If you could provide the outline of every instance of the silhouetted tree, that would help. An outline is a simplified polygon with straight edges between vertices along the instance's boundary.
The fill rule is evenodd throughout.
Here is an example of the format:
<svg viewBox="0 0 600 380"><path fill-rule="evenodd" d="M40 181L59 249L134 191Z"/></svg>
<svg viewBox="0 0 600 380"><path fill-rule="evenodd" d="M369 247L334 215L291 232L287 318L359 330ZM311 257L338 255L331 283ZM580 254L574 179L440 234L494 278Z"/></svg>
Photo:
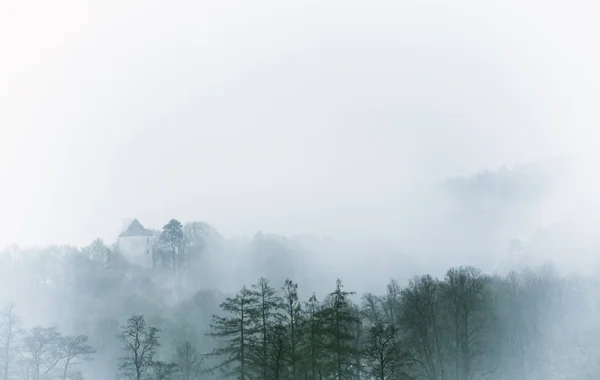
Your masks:
<svg viewBox="0 0 600 380"><path fill-rule="evenodd" d="M257 330L253 322L257 317L257 312L256 307L258 299L256 293L243 286L241 291L233 298L227 298L220 306L221 310L229 316L223 317L213 315L213 321L210 326L213 331L208 334L226 345L216 348L211 355L223 358L222 362L212 369L218 370L224 375L229 377L236 376L241 380L246 380L250 372L257 367L251 356L250 349L257 346Z"/></svg>
<svg viewBox="0 0 600 380"><path fill-rule="evenodd" d="M448 309L448 329L451 334L451 356L454 362L453 371L456 380L471 380L476 373L486 371L478 365L483 363L481 356L486 354L486 343L488 324L490 320L487 314L486 298L484 293L487 282L487 277L481 275L480 271L472 267L462 267L458 268L452 268L447 272L443 288L444 303Z"/></svg>
<svg viewBox="0 0 600 380"><path fill-rule="evenodd" d="M294 380L298 379L298 364L299 346L301 338L302 306L298 296L298 284L287 278L282 289L283 293L283 305L286 328L288 336L289 346L287 353L287 356L291 372L291 378Z"/></svg>
<svg viewBox="0 0 600 380"><path fill-rule="evenodd" d="M363 298L363 306L362 310L367 328L366 336L362 351L365 361L365 372L372 378L380 380L397 380L410 378L407 372L410 361L410 355L404 349L398 336L398 329L392 321L394 320L393 314L389 313L389 292L388 295L382 299L371 294L366 294Z"/></svg>
<svg viewBox="0 0 600 380"><path fill-rule="evenodd" d="M182 223L175 219L171 219L163 228L160 237L160 239L166 247L169 253L169 257L174 271L176 271L182 264L184 260L184 236Z"/></svg>
<svg viewBox="0 0 600 380"><path fill-rule="evenodd" d="M93 355L97 351L88 343L88 337L85 335L78 335L76 336L66 336L61 338L60 343L60 354L63 360L63 369L62 380L74 377L71 372L73 367L77 365L76 359L91 360Z"/></svg>
<svg viewBox="0 0 600 380"><path fill-rule="evenodd" d="M322 317L324 322L325 350L328 354L330 364L327 368L327 373L331 375L334 379L339 380L351 378L353 374L351 369L354 364L354 359L356 351L356 347L353 343L355 337L355 333L354 329L357 322L357 317L351 307L351 303L347 298L355 292L344 291L341 280L337 278L335 291L331 293L325 301L325 305L322 311Z"/></svg>
<svg viewBox="0 0 600 380"><path fill-rule="evenodd" d="M399 322L407 341L407 345L415 362L415 371L417 377L428 380L445 380L446 360L443 344L443 335L440 321L443 317L440 304L441 294L439 282L430 276L426 275L411 280L407 288L403 289L401 293L401 308L403 312Z"/></svg>
<svg viewBox="0 0 600 380"><path fill-rule="evenodd" d="M302 342L299 348L299 356L303 369L304 378L315 380L323 377L324 365L327 359L324 357L325 351L325 324L323 308L314 293L305 304L304 309L305 311L301 326Z"/></svg>
<svg viewBox="0 0 600 380"><path fill-rule="evenodd" d="M286 359L286 353L289 348L288 334L285 326L281 322L271 325L267 333L267 348L265 364L269 371L266 379L271 379L276 380L287 379L288 375Z"/></svg>
<svg viewBox="0 0 600 380"><path fill-rule="evenodd" d="M122 348L125 353L119 369L124 377L133 380L145 380L151 373L154 368L154 357L160 344L159 339L160 330L147 324L143 315L134 315L128 319L126 326L121 326L121 332L118 339L122 342Z"/></svg>
<svg viewBox="0 0 600 380"><path fill-rule="evenodd" d="M252 351L252 356L255 358L257 365L261 367L262 378L266 380L271 377L269 373L268 357L269 353L269 333L274 327L281 324L282 316L279 312L283 302L274 289L265 278L261 277L257 283L252 286L254 297L256 304L252 309L256 310L255 318L256 329L258 333L260 341L260 345L257 349Z"/></svg>

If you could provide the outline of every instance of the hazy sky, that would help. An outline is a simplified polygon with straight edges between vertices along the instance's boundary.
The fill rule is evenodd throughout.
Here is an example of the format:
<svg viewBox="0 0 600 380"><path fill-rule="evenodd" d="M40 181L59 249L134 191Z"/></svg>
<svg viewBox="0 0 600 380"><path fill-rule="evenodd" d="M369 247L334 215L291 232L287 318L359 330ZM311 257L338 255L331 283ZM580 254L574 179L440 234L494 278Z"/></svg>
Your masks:
<svg viewBox="0 0 600 380"><path fill-rule="evenodd" d="M563 154L587 154L589 167L596 163L593 151L598 145L599 36L598 7L591 1L380 1L199 1L56 1L0 0L0 243L17 242L23 245L54 243L84 244L98 235L110 240L118 231L122 218L138 217L148 227L159 227L170 218L207 220L225 234L251 234L259 229L290 234L311 232L343 237L358 233L392 237L395 227L383 214L399 214L421 184L461 174Z"/></svg>

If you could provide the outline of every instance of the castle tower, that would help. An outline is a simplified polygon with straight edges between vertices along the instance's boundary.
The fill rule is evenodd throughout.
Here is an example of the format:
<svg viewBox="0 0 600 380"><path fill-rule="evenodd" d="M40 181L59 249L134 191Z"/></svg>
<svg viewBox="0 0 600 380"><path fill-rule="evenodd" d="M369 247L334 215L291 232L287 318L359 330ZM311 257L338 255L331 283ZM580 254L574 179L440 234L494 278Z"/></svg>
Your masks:
<svg viewBox="0 0 600 380"><path fill-rule="evenodd" d="M143 227L143 225L135 218L128 227L119 235L118 242L118 249L125 259L132 264L138 265L147 268L152 268L153 261L152 256L153 232Z"/></svg>

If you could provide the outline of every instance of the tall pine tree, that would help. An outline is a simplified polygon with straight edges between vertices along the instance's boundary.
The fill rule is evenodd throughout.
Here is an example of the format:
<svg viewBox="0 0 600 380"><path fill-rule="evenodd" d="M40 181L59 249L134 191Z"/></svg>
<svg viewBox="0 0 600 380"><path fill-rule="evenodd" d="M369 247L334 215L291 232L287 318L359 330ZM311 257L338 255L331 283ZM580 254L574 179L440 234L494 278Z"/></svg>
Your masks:
<svg viewBox="0 0 600 380"><path fill-rule="evenodd" d="M244 286L240 292L233 298L227 298L220 306L223 312L229 315L224 317L213 315L213 321L211 325L212 332L209 333L210 336L224 343L225 345L214 350L212 355L218 357L223 357L222 362L212 369L221 371L225 377L236 377L240 380L252 379L250 375L252 367L249 359L251 356L250 349L255 346L257 332L254 324L257 314L256 306L257 302L256 293L250 290Z"/></svg>
<svg viewBox="0 0 600 380"><path fill-rule="evenodd" d="M298 371L298 365L299 347L301 338L302 306L299 300L298 293L298 284L287 278L282 289L283 293L284 322L288 338L288 342L287 359L289 363L291 375L291 379L296 380L299 378Z"/></svg>
<svg viewBox="0 0 600 380"><path fill-rule="evenodd" d="M333 379L340 380L352 378L354 375L356 352L355 338L358 319L351 302L348 297L354 293L343 290L342 282L339 278L336 282L336 288L334 292L330 293L325 302L325 307L323 310L323 316L325 328L325 349L328 355L330 365L327 366L327 372Z"/></svg>
<svg viewBox="0 0 600 380"><path fill-rule="evenodd" d="M269 281L261 277L257 283L252 286L252 298L255 303L254 310L255 310L253 322L259 337L259 341L252 351L252 357L260 371L261 379L267 380L273 377L273 374L269 364L269 343L270 333L276 326L281 324L282 318L281 309L282 301L274 288L270 286Z"/></svg>
<svg viewBox="0 0 600 380"><path fill-rule="evenodd" d="M301 341L298 348L298 354L301 378L312 380L316 380L323 377L323 367L325 361L323 356L325 352L324 337L325 332L324 325L324 318L323 308L314 293L305 304L304 309L304 317L301 321L300 327Z"/></svg>

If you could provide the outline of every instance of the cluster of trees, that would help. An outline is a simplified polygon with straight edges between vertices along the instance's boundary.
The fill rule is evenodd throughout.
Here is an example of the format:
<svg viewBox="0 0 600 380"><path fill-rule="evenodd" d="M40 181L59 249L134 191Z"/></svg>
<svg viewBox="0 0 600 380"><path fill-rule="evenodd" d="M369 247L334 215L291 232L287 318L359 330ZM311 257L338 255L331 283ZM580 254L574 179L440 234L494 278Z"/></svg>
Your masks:
<svg viewBox="0 0 600 380"><path fill-rule="evenodd" d="M413 278L404 288L392 280L382 295L367 293L360 296L346 289L339 278L333 290L320 299L314 293L304 299L298 284L289 279L277 288L264 278L224 299L210 321L194 310L211 309L205 296L198 296L169 314L168 310L134 305L146 314L135 313L124 322L103 319L97 324L77 324L84 334L64 335L55 327L35 327L25 331L12 306L6 307L0 319L0 375L3 380L79 380L85 376L100 379L111 377L135 380L209 380L220 378L247 380L415 380L592 379L600 373L599 331L596 320L600 306L596 283L589 279L560 277L550 270L515 272L503 277L486 275L471 266L449 269L442 280L426 275ZM111 366L112 370L101 372L89 364L97 361L102 367Z"/></svg>
<svg viewBox="0 0 600 380"><path fill-rule="evenodd" d="M83 334L71 336L62 334L53 326L46 327L37 326L27 330L22 329L20 319L15 313L12 303L4 309L0 321L0 379L5 380L13 379L32 380L83 380L84 376L80 366L81 362L92 360L97 351L88 342L88 336ZM114 337L119 341L122 354L118 370L118 378L134 380L170 380L176 377L182 380L197 379L202 372L200 366L204 357L193 344L187 341L177 345L171 361L167 362L155 359L160 345L160 329L147 323L144 316L134 314L120 330L119 334Z"/></svg>
<svg viewBox="0 0 600 380"><path fill-rule="evenodd" d="M159 380L170 380L176 377L182 380L190 380L198 378L201 374L201 365L203 357L195 346L187 340L177 345L171 362L167 362L155 359L160 343L160 329L147 323L143 315L133 315L122 328L118 337L125 355L121 359L119 370L120 377L132 380L144 380L148 379Z"/></svg>
<svg viewBox="0 0 600 380"><path fill-rule="evenodd" d="M572 319L576 316L582 292L571 292L578 287L561 279L551 271L512 273L505 277L489 276L472 267L451 268L442 280L426 275L412 279L404 289L391 280L384 295L365 294L359 301L337 281L335 289L320 301L313 295L305 302L300 302L297 285L288 279L279 291L262 278L250 288L243 287L234 297L227 298L221 305L222 315L214 317L211 334L220 344L211 354L214 361L213 372L237 379L292 380L375 380L443 380L516 379L591 378L600 374L600 351L578 351L573 340L577 336ZM583 367L574 364L584 358L597 363Z"/></svg>
<svg viewBox="0 0 600 380"><path fill-rule="evenodd" d="M99 240L82 249L66 246L24 250L11 246L0 255L0 303L17 299L24 326L55 325L27 330L17 327L9 335L6 322L0 323L0 379L76 379L83 374L89 379L136 378L144 379L213 380L222 376L247 380L260 379L304 380L355 379L473 380L597 378L600 371L600 288L599 276L560 277L550 270L517 272L506 276L486 275L471 266L436 272L440 277L425 275L408 280L405 274L418 272L405 258L390 263L380 258L353 262L340 260L341 251L333 242L298 239L259 233L251 239L221 239L215 229L201 222L182 224L173 220L156 234L162 257L155 269L140 268L121 260L115 249ZM86 360L92 352L70 358L65 348L78 337L80 344L94 347L94 360ZM185 279L178 284L184 291L174 297L168 276ZM137 344L123 335L131 325L140 327ZM340 280L332 290L334 275L349 279L353 292L346 290ZM152 341L137 363L130 347L142 347ZM365 247L343 246L347 256L363 251ZM393 275L400 280L386 284L386 279ZM12 336L7 349L5 336ZM242 287L261 278L254 286Z"/></svg>
<svg viewBox="0 0 600 380"><path fill-rule="evenodd" d="M15 314L14 305L10 304L3 310L0 321L0 372L3 380L18 378L25 380L51 380L56 379L69 380L77 380L82 378L82 374L79 369L79 363L83 360L89 360L95 351L89 343L87 335L65 335L58 331L56 327L36 326L27 331L22 328L20 318Z"/></svg>
<svg viewBox="0 0 600 380"><path fill-rule="evenodd" d="M171 219L160 231L156 230L152 232L155 234L154 243L154 260L155 266L165 269L169 269L176 273L189 266L211 250L220 249L223 243L223 239L216 229L207 223L195 221L182 224L178 219Z"/></svg>

